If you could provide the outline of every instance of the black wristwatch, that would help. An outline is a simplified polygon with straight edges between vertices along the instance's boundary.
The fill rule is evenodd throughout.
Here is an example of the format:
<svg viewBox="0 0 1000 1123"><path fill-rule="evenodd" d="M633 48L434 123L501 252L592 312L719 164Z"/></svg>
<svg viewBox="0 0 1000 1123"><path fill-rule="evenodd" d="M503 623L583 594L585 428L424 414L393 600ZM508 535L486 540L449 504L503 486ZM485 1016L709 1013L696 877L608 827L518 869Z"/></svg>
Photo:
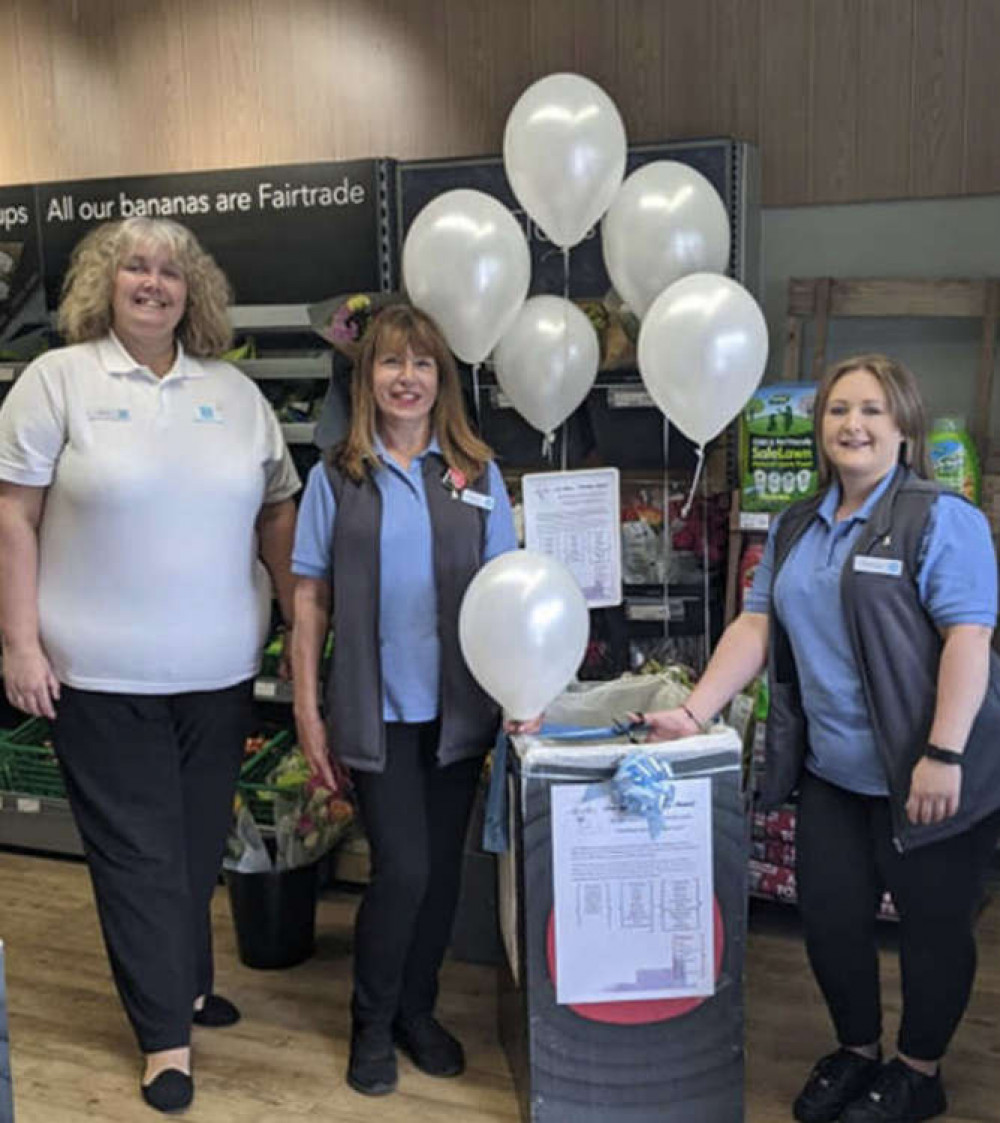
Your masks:
<svg viewBox="0 0 1000 1123"><path fill-rule="evenodd" d="M925 747L924 756L929 759L942 763L961 767L964 763L964 754L948 749L942 748L929 742Z"/></svg>

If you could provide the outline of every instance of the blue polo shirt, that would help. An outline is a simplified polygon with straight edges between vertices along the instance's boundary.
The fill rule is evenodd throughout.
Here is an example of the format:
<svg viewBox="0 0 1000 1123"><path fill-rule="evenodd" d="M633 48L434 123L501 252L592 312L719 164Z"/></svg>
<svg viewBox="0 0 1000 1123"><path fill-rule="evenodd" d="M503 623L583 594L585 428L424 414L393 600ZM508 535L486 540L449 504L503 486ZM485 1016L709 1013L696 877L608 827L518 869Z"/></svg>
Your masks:
<svg viewBox="0 0 1000 1123"><path fill-rule="evenodd" d="M838 786L864 794L885 796L888 792L844 618L840 584L842 568L873 509L891 481L892 473L883 479L859 510L841 522L833 520L840 501L840 485L831 486L812 521L795 544L774 583L774 526L744 605L745 612L767 613L773 591L776 615L788 634L796 664L809 733L809 753L805 764L809 771ZM944 492L933 505L919 556L917 581L921 603L939 628L960 624L995 625L997 608L997 565L987 521L980 511L957 496Z"/></svg>
<svg viewBox="0 0 1000 1123"><path fill-rule="evenodd" d="M440 451L436 439L404 470L376 439L376 449L382 463L373 476L382 498L379 638L383 683L383 719L394 722L423 722L436 718L439 710L440 649L437 628L437 604L433 568L432 534L423 473L426 454ZM336 503L325 468L320 462L311 469L299 510L291 570L298 576L330 579ZM490 462L487 479L494 506L486 515L484 562L517 546L510 501L498 469Z"/></svg>

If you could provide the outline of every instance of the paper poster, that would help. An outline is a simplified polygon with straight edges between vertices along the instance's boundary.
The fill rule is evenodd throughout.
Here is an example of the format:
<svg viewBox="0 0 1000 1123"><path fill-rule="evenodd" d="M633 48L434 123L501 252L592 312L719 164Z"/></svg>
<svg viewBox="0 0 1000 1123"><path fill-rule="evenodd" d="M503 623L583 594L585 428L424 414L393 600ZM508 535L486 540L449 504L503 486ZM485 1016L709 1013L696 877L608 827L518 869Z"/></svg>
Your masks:
<svg viewBox="0 0 1000 1123"><path fill-rule="evenodd" d="M654 839L646 818L622 814L614 807L604 785L557 784L551 787L551 806L558 1003L565 1004L706 996L714 993L714 930L712 860L711 779L705 777L675 781L672 804L664 811L662 829Z"/></svg>
<svg viewBox="0 0 1000 1123"><path fill-rule="evenodd" d="M521 478L525 531L525 548L554 557L572 571L591 609L621 604L622 598L619 473L614 467L566 472L526 474Z"/></svg>

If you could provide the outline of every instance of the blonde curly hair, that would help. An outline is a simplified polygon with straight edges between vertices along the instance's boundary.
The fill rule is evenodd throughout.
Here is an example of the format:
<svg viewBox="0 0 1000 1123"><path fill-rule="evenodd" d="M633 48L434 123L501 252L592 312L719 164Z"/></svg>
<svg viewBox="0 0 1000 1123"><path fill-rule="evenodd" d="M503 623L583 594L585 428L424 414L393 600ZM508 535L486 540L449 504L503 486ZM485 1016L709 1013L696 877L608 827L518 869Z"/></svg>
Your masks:
<svg viewBox="0 0 1000 1123"><path fill-rule="evenodd" d="M164 248L182 272L187 286L186 308L175 332L185 351L195 357L214 358L226 351L232 345L232 329L227 312L232 295L229 282L210 254L203 249L192 232L180 224L168 219L135 217L100 225L89 232L75 247L64 281L58 315L58 328L68 343L78 343L103 338L113 326L112 300L116 273L122 262L139 247Z"/></svg>

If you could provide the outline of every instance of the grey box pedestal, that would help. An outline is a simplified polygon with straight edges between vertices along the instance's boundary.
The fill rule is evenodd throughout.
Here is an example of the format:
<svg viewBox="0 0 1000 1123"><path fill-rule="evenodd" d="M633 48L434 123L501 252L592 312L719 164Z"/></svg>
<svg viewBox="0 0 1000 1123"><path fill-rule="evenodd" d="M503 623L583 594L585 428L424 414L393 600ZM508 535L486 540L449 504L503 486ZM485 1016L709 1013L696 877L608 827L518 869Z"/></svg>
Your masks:
<svg viewBox="0 0 1000 1123"><path fill-rule="evenodd" d="M629 746L613 746L602 760L590 746L585 750L558 749L560 764L519 744L512 755L509 782L512 819L512 849L501 861L499 910L507 954L499 970L499 1033L512 1067L523 1123L742 1123L744 1066L742 977L746 938L747 823L740 783L740 743L732 729L673 744L680 747L674 765L677 776L712 776L714 895L722 919L723 955L715 993L686 1014L644 1024L622 1025L590 1020L557 1003L547 955L548 925L553 906L550 788L555 782L593 782L607 777ZM673 745L650 746L672 755Z"/></svg>

